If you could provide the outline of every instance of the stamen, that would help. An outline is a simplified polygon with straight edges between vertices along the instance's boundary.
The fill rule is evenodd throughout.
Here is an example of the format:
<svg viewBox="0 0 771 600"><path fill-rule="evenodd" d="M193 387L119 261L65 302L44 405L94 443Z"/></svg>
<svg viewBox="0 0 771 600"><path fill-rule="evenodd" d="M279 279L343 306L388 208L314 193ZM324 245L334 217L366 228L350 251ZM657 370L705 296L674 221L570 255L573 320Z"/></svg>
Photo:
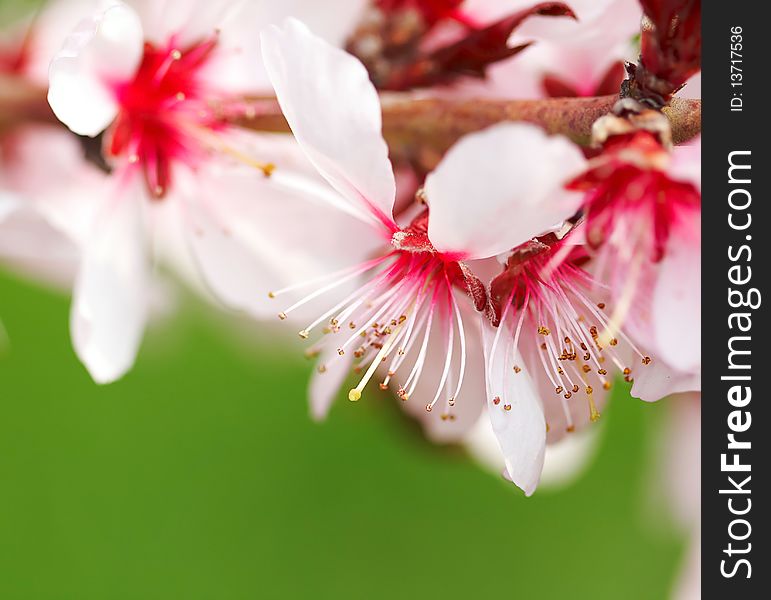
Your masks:
<svg viewBox="0 0 771 600"><path fill-rule="evenodd" d="M394 338L390 338L383 346L376 357L371 363L367 371L356 387L349 391L349 400L354 402L359 400L361 398L362 392L380 364L383 358L387 356L394 341Z"/></svg>

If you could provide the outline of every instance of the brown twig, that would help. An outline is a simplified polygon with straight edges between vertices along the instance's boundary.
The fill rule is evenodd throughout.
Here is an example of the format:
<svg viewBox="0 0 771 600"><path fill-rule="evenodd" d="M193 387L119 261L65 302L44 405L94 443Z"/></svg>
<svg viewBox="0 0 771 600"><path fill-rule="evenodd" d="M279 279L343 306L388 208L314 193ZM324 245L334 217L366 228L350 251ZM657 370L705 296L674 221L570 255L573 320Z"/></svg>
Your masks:
<svg viewBox="0 0 771 600"><path fill-rule="evenodd" d="M406 99L397 95L388 95L383 97L383 133L391 149L392 157L397 160L411 160L429 168L463 135L503 122L529 122L539 125L549 132L566 135L580 145L590 144L592 124L600 117L608 113L618 99L616 95L588 98L568 98L533 100L496 100ZM664 112L672 124L674 143L679 144L699 135L701 127L701 100L674 99ZM263 102L252 118L239 119L238 123L244 127L260 131L287 132L288 126L275 103Z"/></svg>
<svg viewBox="0 0 771 600"><path fill-rule="evenodd" d="M45 90L31 84L20 78L0 74L0 133L20 123L39 122L55 122L55 118L47 102Z"/></svg>
<svg viewBox="0 0 771 600"><path fill-rule="evenodd" d="M600 117L608 113L617 100L618 96L605 96L589 98L566 98L531 100L495 100L483 99L463 100L439 98L429 99L416 99L398 94L383 95L383 134L390 146L393 160L407 160L431 169L443 154L463 135L503 122L529 122L540 126L549 132L566 135L580 145L589 145L592 125ZM46 101L45 91L6 77L0 77L0 133L5 128L23 122L57 122ZM674 144L682 143L698 135L701 129L701 101L675 98L663 112L671 120ZM275 99L260 99L253 102L254 110L247 116L227 117L235 124L251 130L270 132L290 132L289 128Z"/></svg>

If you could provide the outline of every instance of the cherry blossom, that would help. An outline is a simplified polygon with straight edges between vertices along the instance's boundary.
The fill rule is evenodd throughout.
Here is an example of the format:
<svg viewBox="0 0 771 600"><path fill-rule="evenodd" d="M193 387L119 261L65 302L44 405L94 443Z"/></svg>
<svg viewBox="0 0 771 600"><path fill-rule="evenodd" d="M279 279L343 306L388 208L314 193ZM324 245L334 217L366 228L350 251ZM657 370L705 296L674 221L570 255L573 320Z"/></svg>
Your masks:
<svg viewBox="0 0 771 600"><path fill-rule="evenodd" d="M591 161L589 170L569 184L570 188L585 190L587 194L583 208L587 243L597 251L596 278L609 288L616 304L611 325L616 328L627 320L630 328L647 330L646 336L659 357L680 372L692 372L700 363L700 236L699 141L670 154L650 131L638 131L628 134L610 136L601 155Z"/></svg>
<svg viewBox="0 0 771 600"><path fill-rule="evenodd" d="M51 63L48 99L56 115L76 134L97 138L105 163L102 181L79 190L72 204L50 195L39 202L48 219L75 233L83 255L73 294L71 329L76 351L97 382L110 382L129 370L140 344L147 313L147 288L152 260L180 230L188 252L216 296L226 304L259 317L266 312L263 289L280 284L293 273L305 273L321 264L336 264L336 246L324 245L328 250L311 255L295 245L294 237L316 229L321 221L314 217L314 206L296 202L306 189L324 185L289 141L248 134L229 124L232 117L259 109L252 99L264 95L268 85L260 64L259 48L254 32L279 15L261 3L191 1L166 5L148 2L107 2L75 28ZM285 255L280 267L268 259L278 253ZM296 220L291 232L277 224ZM340 220L326 229L330 237Z"/></svg>
<svg viewBox="0 0 771 600"><path fill-rule="evenodd" d="M468 264L509 252L575 214L581 196L564 189L562 184L586 165L581 152L564 138L549 137L534 126L505 124L466 137L453 147L426 180L422 196L428 207L404 226L393 219L394 177L382 136L379 100L364 68L355 58L322 42L297 21L288 21L283 29L271 28L262 35L263 54L281 106L298 142L321 173L342 196L344 210L355 215L382 243L383 249L342 272L306 283L314 290L279 312L285 320L297 309L332 293L337 287L355 278L363 282L351 293L328 303L317 318L299 331L305 340L321 328L323 337L309 352L320 357L319 372L311 387L313 412L321 417L353 364L363 375L347 396L358 401L368 383L384 365L383 389L398 380L398 395L407 403L414 403L449 423L468 401L471 413L479 414L482 389L475 389L468 400L462 393L470 344L478 344L479 323L470 327L464 314L473 303L477 310L486 308L486 289ZM498 381L488 382L489 409L513 480L529 494L533 491L542 458L547 426L533 385L520 399L498 390ZM501 352L491 351L488 370L497 376L501 364L509 360L507 343ZM271 293L274 298L295 293L303 284ZM425 368L439 374L431 384L423 380ZM486 323L480 328L486 338L496 335ZM416 402L417 388L431 390ZM522 368L521 381L530 380L526 370Z"/></svg>

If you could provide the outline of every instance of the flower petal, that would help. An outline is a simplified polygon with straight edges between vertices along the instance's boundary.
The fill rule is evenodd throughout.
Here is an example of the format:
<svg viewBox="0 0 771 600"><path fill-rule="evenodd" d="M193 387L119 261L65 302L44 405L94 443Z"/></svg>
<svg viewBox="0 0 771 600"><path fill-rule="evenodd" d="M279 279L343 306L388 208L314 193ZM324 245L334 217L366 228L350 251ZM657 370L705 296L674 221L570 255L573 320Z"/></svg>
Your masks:
<svg viewBox="0 0 771 600"><path fill-rule="evenodd" d="M581 477L591 465L599 446L599 433L597 429L587 429L566 437L554 444L548 442L545 452L544 464L538 489L564 489ZM481 466L497 474L503 473L507 476L506 468L500 451L500 447L492 429L489 419L480 419L462 440L463 445Z"/></svg>
<svg viewBox="0 0 771 600"><path fill-rule="evenodd" d="M316 37L299 21L289 18L282 28L271 26L261 34L264 61L279 102L297 140L319 172L351 203L364 219L373 220L393 229L393 205L395 197L395 182L386 144L381 135L381 110L378 96L363 65L354 57Z"/></svg>
<svg viewBox="0 0 771 600"><path fill-rule="evenodd" d="M647 402L654 402L675 394L697 391L701 391L701 372L684 373L672 369L660 361L651 364L649 368L640 370L635 376L633 385L630 393L634 397Z"/></svg>
<svg viewBox="0 0 771 600"><path fill-rule="evenodd" d="M436 169L427 177L425 189L430 209L428 236L438 251L474 258L484 258L505 252L534 237L575 214L581 202L582 195L562 189L563 184L582 170L586 161L578 148L564 137L546 135L540 128L527 124L502 124L465 137L450 150Z"/></svg>
<svg viewBox="0 0 771 600"><path fill-rule="evenodd" d="M142 25L135 11L121 2L111 2L105 9L82 21L79 25L66 39L63 46L54 58L50 66L48 101L56 116L75 133L80 135L95 136L102 132L114 119L119 108L112 87L132 77L141 61L143 50L143 34Z"/></svg>
<svg viewBox="0 0 771 600"><path fill-rule="evenodd" d="M670 177L676 180L689 182L701 191L701 136L698 136L687 143L674 148L672 154L672 158L668 173Z"/></svg>
<svg viewBox="0 0 771 600"><path fill-rule="evenodd" d="M84 249L82 261L74 288L70 322L72 339L76 353L97 383L110 383L124 375L132 366L139 348L147 316L148 292L148 257L146 251L145 228L143 220L141 189L137 183L113 194L94 224L91 238Z"/></svg>
<svg viewBox="0 0 771 600"><path fill-rule="evenodd" d="M330 209L324 201L314 201L316 192L336 194L315 172L290 136L274 137L264 140L254 140L251 146L259 157L268 154L276 166L273 176L267 178L246 167L213 161L189 177L178 176L175 184L187 208L179 217L187 224L185 234L201 275L215 297L233 309L245 311L257 318L274 318L284 308L310 292L303 287L288 298L270 299L269 292L316 279L366 260L376 246L384 242L373 235L370 227L349 216ZM292 313L292 318L316 318L320 305L312 303ZM341 286L335 293L344 293L349 287ZM336 297L334 292L324 300Z"/></svg>
<svg viewBox="0 0 771 600"><path fill-rule="evenodd" d="M652 315L656 349L658 356L674 368L684 372L692 372L699 369L701 362L701 252L699 240L695 239L690 231L673 231L668 244L666 253L660 264L658 277L653 294Z"/></svg>
<svg viewBox="0 0 771 600"><path fill-rule="evenodd" d="M502 332L496 347L494 342L496 331L487 324L483 322L484 350L487 372L487 407L493 429L504 456L508 478L524 491L527 496L532 495L539 482L544 462L546 439L546 425L543 409L535 387L525 369L516 374L511 367L516 356L516 350L513 346L513 337L506 332Z"/></svg>
<svg viewBox="0 0 771 600"><path fill-rule="evenodd" d="M353 354L349 353L343 356L339 355L335 346L328 343L324 347L317 363L317 368L312 375L309 387L310 410L312 418L317 421L324 420L327 416L332 404L340 395L340 390L342 385L351 371L353 360Z"/></svg>
<svg viewBox="0 0 771 600"><path fill-rule="evenodd" d="M316 34L335 46L342 47L347 36L354 28L366 4L366 0L326 0L322 3L311 0L283 0L279 2L240 2L234 10L229 11L218 27L219 34L217 49L199 75L219 91L264 93L272 88L263 64L259 37L254 32L259 31L272 24L279 24L289 17L300 18Z"/></svg>
<svg viewBox="0 0 771 600"><path fill-rule="evenodd" d="M0 189L0 222L4 221L10 215L20 207L20 203L17 198L6 192Z"/></svg>

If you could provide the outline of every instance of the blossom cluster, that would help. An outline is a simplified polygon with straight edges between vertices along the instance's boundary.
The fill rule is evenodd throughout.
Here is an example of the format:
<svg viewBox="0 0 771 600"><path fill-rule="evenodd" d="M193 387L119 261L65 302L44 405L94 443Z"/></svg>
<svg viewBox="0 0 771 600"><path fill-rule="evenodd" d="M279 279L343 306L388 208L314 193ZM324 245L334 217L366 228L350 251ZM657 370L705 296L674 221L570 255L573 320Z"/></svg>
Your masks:
<svg viewBox="0 0 771 600"><path fill-rule="evenodd" d="M0 49L0 252L4 261L72 285L71 336L75 351L97 384L120 379L134 364L155 295L157 264L177 272L200 291L257 320L279 319L309 344L307 353L318 361L309 389L312 414L321 419L352 373L347 399L360 402L372 386L391 391L436 440L461 439L480 418L488 418L505 463L505 476L530 496L540 480L547 444L598 420L613 385L629 385L633 396L649 401L700 388L700 148L667 117L675 96L697 88L699 2L618 0L528 3L517 0L335 0L331 2L72 0L51 3L33 20L7 33ZM533 118L488 118L509 99L528 109ZM571 128L599 105L604 106L584 135ZM646 21L639 62L634 63L641 17Z"/></svg>

